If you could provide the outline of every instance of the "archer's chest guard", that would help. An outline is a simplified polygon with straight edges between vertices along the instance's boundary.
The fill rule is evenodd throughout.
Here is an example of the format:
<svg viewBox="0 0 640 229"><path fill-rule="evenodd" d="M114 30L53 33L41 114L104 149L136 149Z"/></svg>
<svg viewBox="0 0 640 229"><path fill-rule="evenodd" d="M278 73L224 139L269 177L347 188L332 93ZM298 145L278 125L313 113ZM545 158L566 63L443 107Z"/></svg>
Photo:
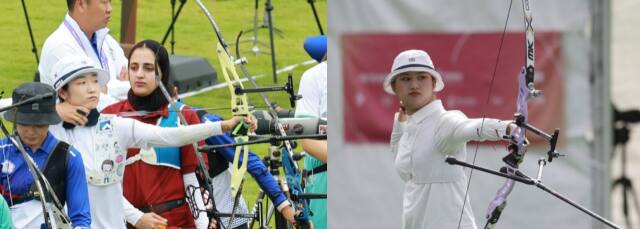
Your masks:
<svg viewBox="0 0 640 229"><path fill-rule="evenodd" d="M181 169L181 155L179 147L153 147L155 148L141 149L139 153L127 159L127 165L131 164L139 160L141 160L145 163L152 165L160 166L164 166L175 169ZM161 127L176 127L181 126L178 112L181 112L185 104L176 101L176 108L170 106L168 110L169 115L167 117L163 117L159 119L157 125Z"/></svg>
<svg viewBox="0 0 640 229"><path fill-rule="evenodd" d="M94 165L97 165L88 171L88 180L90 184L100 186L108 185L119 182L123 179L125 158L126 151L119 145L117 134L114 129L113 122L114 115L108 115L104 114L99 117L98 124L94 126L92 131L93 137L93 143Z"/></svg>

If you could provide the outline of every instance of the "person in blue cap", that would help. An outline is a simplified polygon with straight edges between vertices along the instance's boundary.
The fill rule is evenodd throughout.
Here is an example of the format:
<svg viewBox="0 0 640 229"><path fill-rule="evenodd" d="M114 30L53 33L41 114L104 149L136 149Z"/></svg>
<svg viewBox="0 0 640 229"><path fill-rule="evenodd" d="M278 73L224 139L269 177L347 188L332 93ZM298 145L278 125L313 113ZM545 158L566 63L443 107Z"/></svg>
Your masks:
<svg viewBox="0 0 640 229"><path fill-rule="evenodd" d="M325 60L326 60L327 48L327 37L324 35L320 35L318 36L313 36L306 38L303 45L305 50L310 56L311 57L319 63Z"/></svg>
<svg viewBox="0 0 640 229"><path fill-rule="evenodd" d="M16 109L10 110L4 113L4 119L13 122L15 126L15 135L24 146L25 150L34 161L50 183L57 198L63 206L66 202L68 215L74 228L89 228L91 221L89 200L82 156L77 149L64 142L60 141L49 132L49 125L59 124L61 121L55 109L56 97L51 98L20 106ZM0 165L0 191L5 200L11 207L11 212L14 228L40 228L44 221L42 207L38 197L34 196L34 180L22 155L14 144L7 138L2 138L0 142L0 151L2 158ZM37 95L56 92L51 86L41 83L28 83L20 86L13 91L12 99L14 104ZM45 199L50 203L52 197L48 194Z"/></svg>
<svg viewBox="0 0 640 229"><path fill-rule="evenodd" d="M298 94L302 95L301 99L297 101L295 115L295 117L318 118L327 119L327 60L326 53L327 41L326 36L317 36L308 38L305 42L304 47L312 58L320 63L304 72L301 78L299 86ZM321 140L305 139L300 141L303 148L310 156L306 156L304 159L305 170L312 170L327 163L327 140ZM312 213L310 217L315 229L325 229L327 224L326 219L327 204L326 199L311 199L309 207ZM311 174L308 178L305 192L310 193L323 194L327 194L327 172Z"/></svg>

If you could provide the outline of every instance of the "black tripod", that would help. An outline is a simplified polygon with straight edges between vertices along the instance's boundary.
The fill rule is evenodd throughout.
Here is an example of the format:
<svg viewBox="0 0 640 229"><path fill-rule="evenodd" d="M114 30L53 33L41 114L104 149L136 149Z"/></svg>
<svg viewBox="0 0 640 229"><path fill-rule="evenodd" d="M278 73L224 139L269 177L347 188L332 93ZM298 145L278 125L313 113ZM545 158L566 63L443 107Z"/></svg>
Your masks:
<svg viewBox="0 0 640 229"><path fill-rule="evenodd" d="M612 192L613 193L618 185L621 189L623 204L622 208L627 228L633 228L631 222L629 214L629 199L632 199L636 211L640 211L640 204L637 197L636 192L633 186L632 180L627 177L626 169L627 165L627 152L626 148L630 131L628 127L630 123L634 123L640 121L640 111L636 110L621 112L614 108L614 143L616 148L620 148L621 176L613 181ZM640 218L640 213L638 217Z"/></svg>
<svg viewBox="0 0 640 229"><path fill-rule="evenodd" d="M320 20L314 3L315 3L316 0L308 0L309 5L310 4L314 17L315 21L320 33L320 35L324 35L324 31L320 22Z"/></svg>
<svg viewBox="0 0 640 229"><path fill-rule="evenodd" d="M38 65L39 64L39 60L37 48L36 47L34 38L30 22L28 14L26 7L25 1L23 0L21 2L26 21L29 34L32 46L32 48L31 50L35 57L36 61L36 65Z"/></svg>
<svg viewBox="0 0 640 229"><path fill-rule="evenodd" d="M27 27L29 34L32 47L31 52L34 54L36 62L36 70L37 68L38 64L39 66L39 59L38 52L32 30L28 13L25 2L26 1L22 0L21 2L26 21ZM34 82L40 82L40 76L38 71L37 70L36 71L34 75Z"/></svg>
<svg viewBox="0 0 640 229"><path fill-rule="evenodd" d="M239 43L252 42L251 50L246 52L254 53L252 54L256 55L261 54L270 55L271 53L267 51L262 51L260 47L268 47L269 45L263 42L258 39L258 33L260 29L269 29L269 25L271 22L271 18L269 17L270 11L274 8L269 2L265 4L264 14L262 24L259 23L259 0L255 0L254 11L253 26L251 29L243 30L243 33L248 33L250 32L252 36L248 38L240 40ZM279 37L284 38L283 31L273 26L273 31L276 32Z"/></svg>
<svg viewBox="0 0 640 229"><path fill-rule="evenodd" d="M176 12L175 8L176 0L171 0L172 15L172 19L170 24L162 39L161 43L164 47L164 45L169 35L171 35L171 42L170 40L171 48L171 52L172 56L174 54L175 36L175 24L182 10L184 5L186 2L186 0L179 0L180 4Z"/></svg>

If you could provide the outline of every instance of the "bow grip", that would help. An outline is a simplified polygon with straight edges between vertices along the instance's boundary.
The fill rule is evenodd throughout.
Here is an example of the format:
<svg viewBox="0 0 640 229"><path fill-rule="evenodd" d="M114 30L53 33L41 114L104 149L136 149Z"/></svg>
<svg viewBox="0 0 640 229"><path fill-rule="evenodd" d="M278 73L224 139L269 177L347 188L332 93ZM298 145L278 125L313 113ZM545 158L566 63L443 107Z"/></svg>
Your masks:
<svg viewBox="0 0 640 229"><path fill-rule="evenodd" d="M242 121L237 124L233 129L231 133L232 136L247 136L249 132L249 125L242 120Z"/></svg>

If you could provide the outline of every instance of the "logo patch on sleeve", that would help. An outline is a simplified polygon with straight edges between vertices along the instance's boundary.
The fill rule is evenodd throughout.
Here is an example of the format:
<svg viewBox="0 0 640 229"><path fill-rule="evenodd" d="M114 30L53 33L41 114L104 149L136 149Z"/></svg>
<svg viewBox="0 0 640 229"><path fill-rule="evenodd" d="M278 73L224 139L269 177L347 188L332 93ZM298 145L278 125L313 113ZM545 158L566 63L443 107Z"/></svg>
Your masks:
<svg viewBox="0 0 640 229"><path fill-rule="evenodd" d="M15 170L15 166L11 161L7 160L5 160L0 164L1 166L1 172L5 174L10 174Z"/></svg>

